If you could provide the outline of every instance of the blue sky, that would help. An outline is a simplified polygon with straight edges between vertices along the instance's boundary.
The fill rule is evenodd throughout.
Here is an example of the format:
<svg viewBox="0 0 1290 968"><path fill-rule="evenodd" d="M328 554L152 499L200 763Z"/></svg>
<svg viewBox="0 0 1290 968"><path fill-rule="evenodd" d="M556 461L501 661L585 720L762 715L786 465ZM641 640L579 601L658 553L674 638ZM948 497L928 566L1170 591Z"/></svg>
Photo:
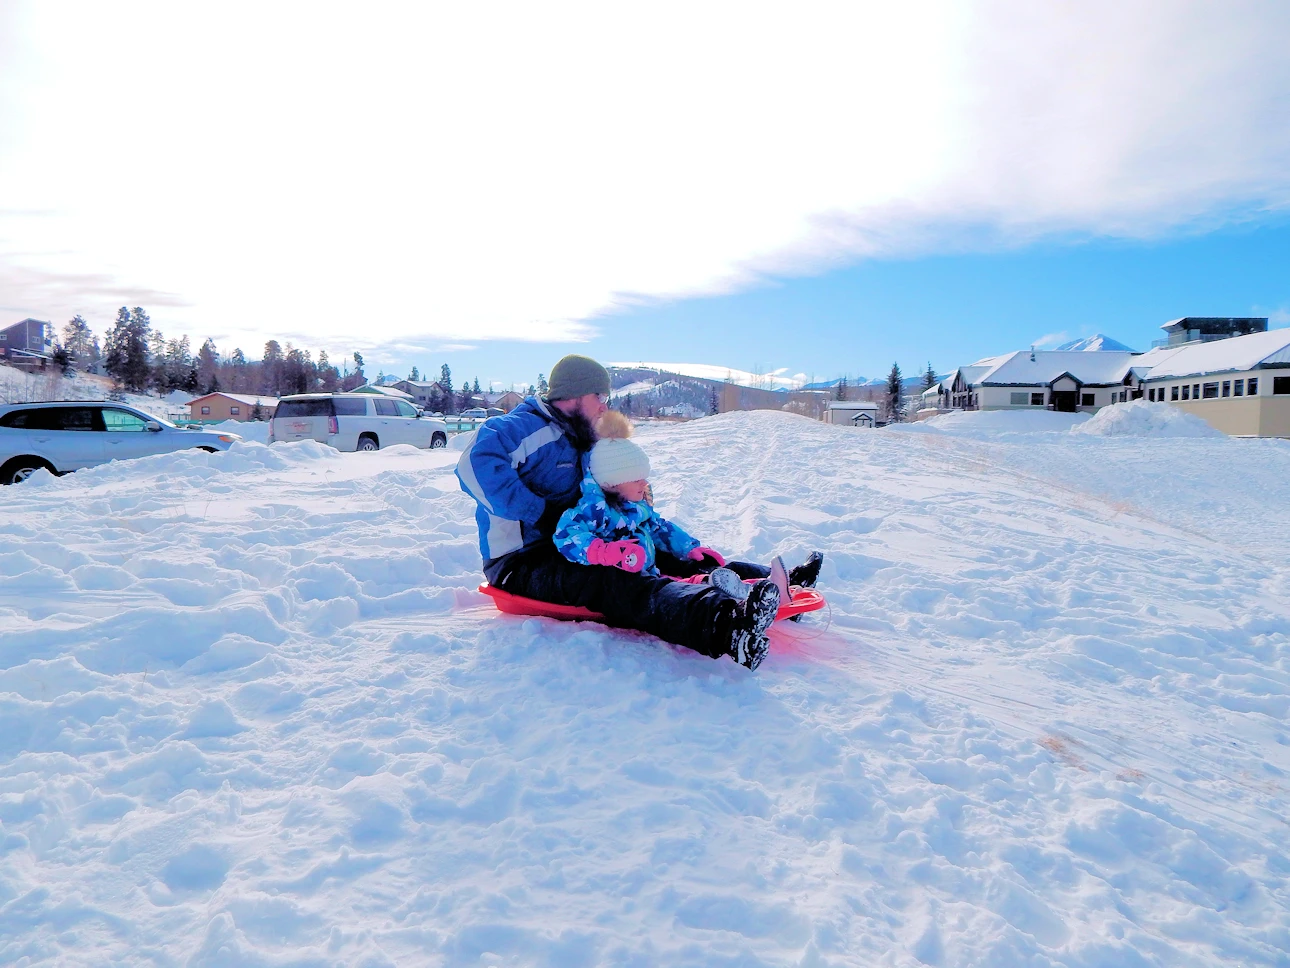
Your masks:
<svg viewBox="0 0 1290 968"><path fill-rule="evenodd" d="M1153 241L1053 239L1021 248L898 259L872 259L819 276L779 280L735 294L660 303L592 320L600 334L586 342L527 343L504 341L416 359L422 370L448 362L456 376L532 381L564 352L582 352L607 361L643 360L718 364L763 373L779 368L827 380L839 375L881 377L897 361L906 373L921 372L929 360L940 373L991 354L1103 333L1140 350L1148 349L1164 322L1183 315L1269 316L1271 329L1290 324L1290 219L1271 216L1200 234L1191 232Z"/></svg>
<svg viewBox="0 0 1290 968"><path fill-rule="evenodd" d="M658 0L642 8L585 0L475 4L380 3L357 8L298 0L233 0L211 7L157 0L8 0L0 4L0 315L64 321L79 313L103 333L121 305L144 306L161 332L257 354L270 337L339 359L359 349L373 371L451 368L460 376L526 384L563 352L830 377L955 365L1060 333L1106 335L1145 347L1165 320L1184 314L1283 314L1290 302L1283 283L1290 195L1290 4L1251 0L1114 0L1006 4L969 0L802 0L790 7L726 1Z"/></svg>

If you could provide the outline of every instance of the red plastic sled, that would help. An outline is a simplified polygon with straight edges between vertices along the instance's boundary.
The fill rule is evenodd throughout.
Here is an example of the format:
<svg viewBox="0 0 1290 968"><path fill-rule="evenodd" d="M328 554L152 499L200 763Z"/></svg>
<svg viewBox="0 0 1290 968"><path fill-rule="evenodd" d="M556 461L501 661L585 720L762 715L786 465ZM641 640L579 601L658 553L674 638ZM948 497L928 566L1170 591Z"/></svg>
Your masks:
<svg viewBox="0 0 1290 968"><path fill-rule="evenodd" d="M585 607L555 604L515 595L494 587L485 582L477 588L480 592L492 598L499 611L507 614L546 617L563 620L604 622L604 616ZM793 594L791 601L781 604L776 616L776 621L824 608L825 598L815 589L800 589Z"/></svg>

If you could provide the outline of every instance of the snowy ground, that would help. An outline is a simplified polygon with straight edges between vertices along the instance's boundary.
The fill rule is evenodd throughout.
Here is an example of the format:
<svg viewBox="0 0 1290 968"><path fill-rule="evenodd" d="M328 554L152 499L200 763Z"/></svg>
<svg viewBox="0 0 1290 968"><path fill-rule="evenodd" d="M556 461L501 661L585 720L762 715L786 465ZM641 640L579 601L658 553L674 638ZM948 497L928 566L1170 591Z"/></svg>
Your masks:
<svg viewBox="0 0 1290 968"><path fill-rule="evenodd" d="M450 473L456 453L397 447L372 455L341 455L313 443L155 457L5 489L0 547L0 963L76 965L778 965L1099 966L1290 965L1290 735L1290 442L1096 432L1092 422L982 414L881 431L856 431L769 412L644 428L661 508L715 546L745 558L825 550L830 612L783 630L758 673L602 627L500 617L477 592L477 549L469 504Z"/></svg>

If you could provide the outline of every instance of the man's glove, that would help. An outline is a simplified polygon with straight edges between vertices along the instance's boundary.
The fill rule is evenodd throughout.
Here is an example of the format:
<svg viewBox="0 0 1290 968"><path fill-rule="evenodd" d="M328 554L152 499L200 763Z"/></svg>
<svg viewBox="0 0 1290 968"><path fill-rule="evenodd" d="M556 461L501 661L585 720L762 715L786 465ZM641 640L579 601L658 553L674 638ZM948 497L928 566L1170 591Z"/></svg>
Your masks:
<svg viewBox="0 0 1290 968"><path fill-rule="evenodd" d="M641 571L645 563L645 552L641 545L633 541L625 540L610 542L598 538L593 540L587 551L589 564L616 567L628 572L636 573Z"/></svg>
<svg viewBox="0 0 1290 968"><path fill-rule="evenodd" d="M723 556L713 549L704 546L700 546L689 553L688 558L697 562L701 562L706 558L710 558L715 562L717 566L723 566L727 563Z"/></svg>

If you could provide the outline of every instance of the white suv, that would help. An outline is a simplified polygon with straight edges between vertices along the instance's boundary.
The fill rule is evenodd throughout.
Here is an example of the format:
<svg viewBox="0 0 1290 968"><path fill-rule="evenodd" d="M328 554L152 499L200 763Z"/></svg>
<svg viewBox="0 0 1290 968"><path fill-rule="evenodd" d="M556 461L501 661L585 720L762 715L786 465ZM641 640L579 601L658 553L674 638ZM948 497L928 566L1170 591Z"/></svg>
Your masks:
<svg viewBox="0 0 1290 968"><path fill-rule="evenodd" d="M70 401L0 406L0 484L20 483L41 468L60 474L121 459L128 459L195 448L213 452L223 451L242 438L235 434L181 429L167 421L124 404L100 402Z"/></svg>
<svg viewBox="0 0 1290 968"><path fill-rule="evenodd" d="M410 403L383 394L357 393L315 394L290 395L281 398L269 423L268 443L313 439L344 451L375 451L381 447L402 443L424 448L441 448L447 445L447 425L441 420L425 416Z"/></svg>

